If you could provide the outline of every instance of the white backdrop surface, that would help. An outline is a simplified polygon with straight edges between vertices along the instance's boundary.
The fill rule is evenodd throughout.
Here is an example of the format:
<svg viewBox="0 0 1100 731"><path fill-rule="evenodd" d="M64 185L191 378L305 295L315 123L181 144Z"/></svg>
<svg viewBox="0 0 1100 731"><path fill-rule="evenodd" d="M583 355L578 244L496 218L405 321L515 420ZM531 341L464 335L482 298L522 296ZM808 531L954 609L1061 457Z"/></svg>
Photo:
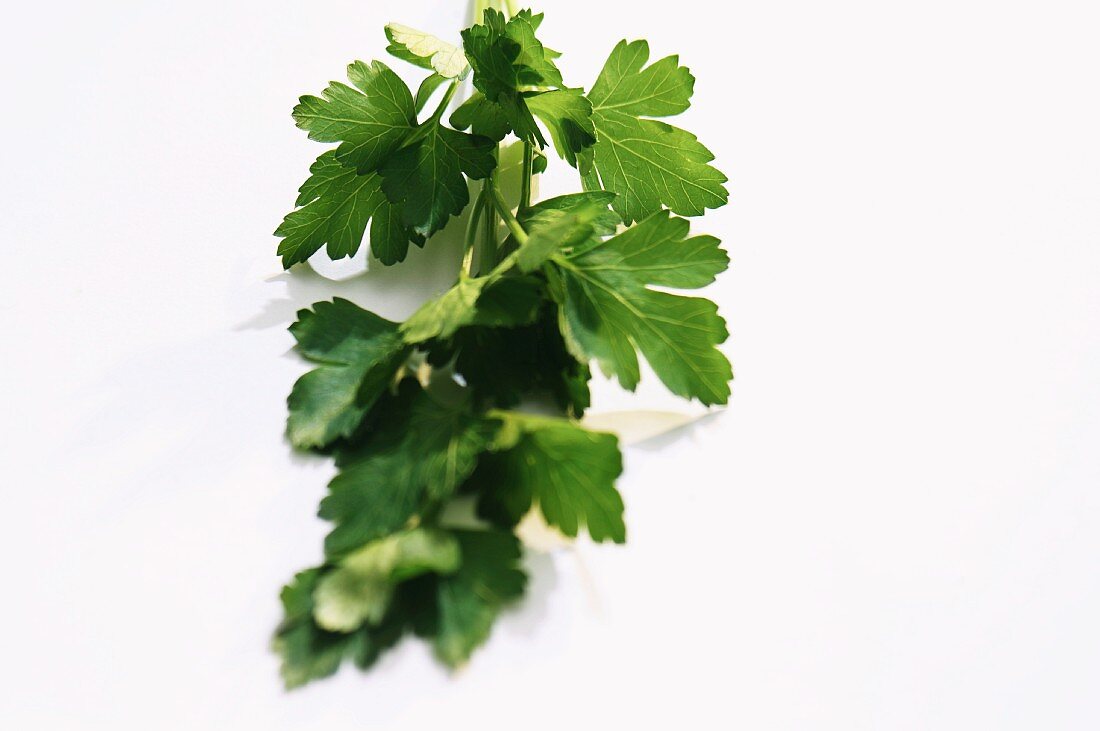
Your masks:
<svg viewBox="0 0 1100 731"><path fill-rule="evenodd" d="M267 641L279 615L277 589L295 570L318 561L325 525L313 516L331 466L291 454L282 437L286 392L302 370L285 329L296 309L338 293L397 318L447 284L458 254L445 245L414 253L409 264L334 284L313 273L281 274L271 235L319 149L288 117L297 95L317 92L351 60L383 57L382 23L394 19L453 39L466 14L460 1L43 2L9 7L0 30L0 238L6 257L0 293L0 569L0 723L10 729L357 729L638 727L772 729L1098 729L1100 720L1100 136L1098 20L1093 2L876 1L635 3L547 0L543 34L572 83L590 84L617 39L647 37L656 57L678 52L698 77L695 106L681 122L713 149L730 180L731 205L694 226L724 238L734 266L709 292L729 321L736 378L731 406L676 433L629 449L623 481L630 542L533 557L531 597L503 619L467 669L451 677L409 640L365 677L354 671L286 695ZM680 409L650 380L632 397L601 383L596 408ZM544 193L565 192L574 180L560 165L543 182Z"/></svg>

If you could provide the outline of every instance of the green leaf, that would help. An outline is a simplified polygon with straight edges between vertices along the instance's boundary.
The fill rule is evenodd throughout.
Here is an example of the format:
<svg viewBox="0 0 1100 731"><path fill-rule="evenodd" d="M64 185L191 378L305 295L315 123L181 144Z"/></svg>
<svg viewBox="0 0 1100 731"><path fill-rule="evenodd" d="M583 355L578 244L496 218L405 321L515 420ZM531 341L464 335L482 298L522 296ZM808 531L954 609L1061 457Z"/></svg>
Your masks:
<svg viewBox="0 0 1100 731"><path fill-rule="evenodd" d="M494 412L504 425L496 441L497 452L483 457L471 482L482 489L478 510L480 514L506 526L514 526L533 505L537 504L548 524L558 527L566 535L575 537L583 524L594 541L611 540L618 543L625 542L624 505L614 483L622 470L622 460L615 435L589 431L570 420L539 417L511 412Z"/></svg>
<svg viewBox="0 0 1100 731"><path fill-rule="evenodd" d="M281 658L281 674L288 689L298 687L312 680L321 679L335 674L349 649L351 639L348 635L326 632L315 625L312 620L312 594L320 575L319 569L312 569L298 573L291 583L282 590L281 598L286 616L277 631L273 643L273 649Z"/></svg>
<svg viewBox="0 0 1100 731"><path fill-rule="evenodd" d="M533 324L513 328L463 327L445 345L437 343L432 352L431 363L441 366L453 361L453 369L466 383L478 404L490 403L499 408L508 408L518 405L524 398L549 395L557 406L575 417L581 416L590 403L588 384L590 373L587 365L580 362L567 350L558 325L557 307L545 302L537 319Z"/></svg>
<svg viewBox="0 0 1100 731"><path fill-rule="evenodd" d="M607 212L606 205L597 201L578 204L568 210L545 208L528 218L528 241L518 248L514 256L517 267L524 272L531 272L537 269L555 252L568 251L579 245L589 243L596 234L596 230L606 219Z"/></svg>
<svg viewBox="0 0 1100 731"><path fill-rule="evenodd" d="M313 608L313 593L320 575L320 569L313 568L302 571L295 575L290 583L283 587L280 593L280 601L283 607L286 618L292 620L304 618L312 614Z"/></svg>
<svg viewBox="0 0 1100 731"><path fill-rule="evenodd" d="M382 188L390 202L401 204L402 224L419 236L428 237L443 227L451 216L459 214L469 201L467 182L463 174L475 179L486 178L496 166L495 145L490 139L455 131L430 120L420 130L420 140L401 149L388 157L381 166Z"/></svg>
<svg viewBox="0 0 1100 731"><path fill-rule="evenodd" d="M621 42L616 46L588 97L592 104L597 143L581 162L582 173L591 161L596 169L585 178L587 188L598 187L619 194L613 205L627 224L643 218L664 206L681 215L695 216L727 203L726 176L709 164L715 156L689 132L647 117L664 117L681 113L688 108L695 80L686 68L679 66L677 57L671 56L645 67L650 54L646 41Z"/></svg>
<svg viewBox="0 0 1100 731"><path fill-rule="evenodd" d="M640 377L636 350L644 355L656 374L673 393L708 405L727 403L732 372L729 363L716 346L727 338L727 329L714 304L707 299L678 296L650 289L645 285L675 282L682 287L707 282L723 265L715 239L676 241L669 238L669 229L686 234L683 225L671 223L665 214L657 214L636 226L634 230L582 251L554 259L560 282L553 289L562 306L562 321L567 340L576 354L596 358L605 374L616 376L623 387L633 391ZM661 243L647 248L649 240Z"/></svg>
<svg viewBox="0 0 1100 731"><path fill-rule="evenodd" d="M588 96L595 107L604 110L615 110L634 116L666 117L680 114L689 108L695 80L687 68L679 65L677 56L666 57L643 69L649 57L649 44L643 40L628 43L625 39L617 44Z"/></svg>
<svg viewBox="0 0 1100 731"><path fill-rule="evenodd" d="M524 228L537 226L554 218L558 212L574 212L594 204L600 207L601 213L592 223L595 235L602 238L615 234L621 219L616 213L608 208L616 196L613 192L602 191L592 191L559 196L541 201L530 208L519 212L517 216Z"/></svg>
<svg viewBox="0 0 1100 731"><path fill-rule="evenodd" d="M305 374L296 382L288 399L289 413L287 432L292 443L299 448L323 447L354 432L374 403L390 384L407 354L407 349L401 338L396 324L364 310L346 300L337 298L332 302L316 303L313 310L301 310L298 321L290 327L301 355L320 366Z"/></svg>
<svg viewBox="0 0 1100 731"><path fill-rule="evenodd" d="M492 624L505 605L523 595L527 577L518 566L521 553L519 543L511 533L498 531L453 531L460 547L462 564L456 573L438 580L437 616L433 644L436 656L452 668L467 660L474 650L488 638Z"/></svg>
<svg viewBox="0 0 1100 731"><path fill-rule="evenodd" d="M432 73L424 79L419 87L415 97L415 110L418 115L425 107L430 98L439 87L447 83L448 79L436 73Z"/></svg>
<svg viewBox="0 0 1100 731"><path fill-rule="evenodd" d="M331 676L336 672L345 658L351 658L362 670L370 667L383 651L397 643L403 633L407 622L404 616L407 610L392 612L377 626L366 627L352 634L328 631L320 627L313 619L314 603L313 595L324 574L322 569L314 568L299 573L283 590L281 595L285 616L276 633L272 643L273 649L281 658L281 674L288 689L297 688L311 681Z"/></svg>
<svg viewBox="0 0 1100 731"><path fill-rule="evenodd" d="M329 484L329 495L322 500L319 516L336 524L325 540L326 556L337 557L404 527L427 500L440 500L450 496L475 467L477 457L492 436L493 426L459 406L447 406L439 402L408 378L402 385L398 395L384 405L370 426L370 433L361 443L341 453L337 462L341 471Z"/></svg>
<svg viewBox="0 0 1100 731"><path fill-rule="evenodd" d="M423 248L426 238L406 229L403 219L403 209L401 205L388 204L388 200L386 204L380 203L373 213L371 224L371 252L380 263L387 266L404 261L408 252L410 241Z"/></svg>
<svg viewBox="0 0 1100 731"><path fill-rule="evenodd" d="M415 614L415 608L408 606L401 601L400 586L398 594L391 603L390 611L377 626L364 626L352 635L353 640L349 648L348 656L360 670L367 670L373 665L384 651L393 647L400 640Z"/></svg>
<svg viewBox="0 0 1100 731"><path fill-rule="evenodd" d="M450 123L457 129L463 130L470 129L475 134L487 137L497 142L502 141L511 130L511 125L501 106L486 99L484 95L479 92L475 92L453 112L450 118Z"/></svg>
<svg viewBox="0 0 1100 731"><path fill-rule="evenodd" d="M426 69L432 70L438 75L448 79L463 77L468 72L469 66L461 48L441 40L430 34L396 23L389 23L385 28L386 35L390 43L386 50L392 55Z"/></svg>
<svg viewBox="0 0 1100 731"><path fill-rule="evenodd" d="M509 327L525 324L533 319L542 296L543 286L541 281L533 277L493 276L473 278L462 276L457 284L442 295L428 302L413 314L401 327L405 340L410 343L420 343L435 338L449 338L460 328L475 325Z"/></svg>
<svg viewBox="0 0 1100 731"><path fill-rule="evenodd" d="M531 112L547 126L558 154L574 167L578 166L578 155L596 142L595 129L592 119L592 105L580 89L568 89L551 91L526 97L526 102Z"/></svg>
<svg viewBox="0 0 1100 731"><path fill-rule="evenodd" d="M403 144L416 125L414 103L409 89L395 73L379 61L370 65L357 61L348 66L348 75L355 88L333 81L319 97L304 95L292 113L297 125L308 132L311 139L322 142L341 142L336 152L337 159L363 174L378 169L383 160Z"/></svg>
<svg viewBox="0 0 1100 731"><path fill-rule="evenodd" d="M602 250L616 253L620 261L607 267L629 274L641 283L684 289L700 288L714 281L715 276L728 268L729 257L720 246L720 241L713 236L703 235L687 238L690 225L687 220L669 216L668 211L659 211L606 242Z"/></svg>
<svg viewBox="0 0 1100 731"><path fill-rule="evenodd" d="M539 175L545 172L548 167L548 158L540 151L536 150L533 157L532 170L533 174Z"/></svg>
<svg viewBox="0 0 1100 731"><path fill-rule="evenodd" d="M617 214L608 207L616 194L603 191L592 191L565 195L541 201L528 208L517 211L516 216L525 231L534 232L550 228L556 228L558 224L572 220L592 230L592 235L588 241L583 241L578 237L569 237L563 246L571 247L575 251L582 251L598 243L604 238L615 233L621 220ZM533 266L538 257L534 256L539 249L552 252L556 248L540 235L541 243L537 241L534 247L524 256L529 265ZM514 236L510 235L500 247L500 256L505 257L514 254L520 246Z"/></svg>
<svg viewBox="0 0 1100 731"><path fill-rule="evenodd" d="M473 85L491 101L496 101L500 95L515 92L519 84L518 71L514 63L520 52L520 46L506 36L506 22L502 13L493 9L485 9L482 22L462 31L464 49L474 73Z"/></svg>
<svg viewBox="0 0 1100 731"><path fill-rule="evenodd" d="M302 186L296 205L298 209L287 215L274 235L284 238L277 249L285 268L305 261L327 243L329 257L335 259L352 256L359 250L367 225L371 221L371 249L375 256L386 265L402 261L406 256L410 235L401 223L401 208L390 203L381 190L381 178L375 173L361 175L338 162L334 150L321 155L310 168L311 176Z"/></svg>
<svg viewBox="0 0 1100 731"><path fill-rule="evenodd" d="M297 124L310 132L311 139L342 143L331 160L327 158L318 178L307 183L314 194L307 196L304 188L299 206L315 200L315 204L291 215L276 234L291 237L280 249L286 265L304 260L328 240L332 256L350 255L358 248L367 221L373 216L372 247L379 259L388 264L404 259L410 238L419 243L439 230L469 202L466 176L477 179L487 177L497 165L493 140L443 127L435 116L417 127L416 112L438 84L436 72L419 90L416 104L404 83L385 64L356 62L349 67L349 77L357 89L333 81L321 97L303 97L294 114ZM338 163L354 168L359 177L340 170Z"/></svg>
<svg viewBox="0 0 1100 731"><path fill-rule="evenodd" d="M562 87L561 75L553 61L555 54L545 49L534 35L542 19L541 15L535 16L524 10L505 23L503 14L493 9L487 9L484 16L484 22L462 32L466 55L474 72L473 83L489 103L498 107L491 114L503 116L519 138L545 147L546 141L536 124L525 98L525 91Z"/></svg>
<svg viewBox="0 0 1100 731"><path fill-rule="evenodd" d="M544 18L543 14L534 15L530 9L520 11L508 21L505 27L505 35L519 47L519 51L513 63L517 69L520 84L559 88L564 84L560 72L553 61L561 55L545 48L536 37L536 33Z"/></svg>
<svg viewBox="0 0 1100 731"><path fill-rule="evenodd" d="M320 627L332 631L351 632L365 623L375 625L380 624L389 608L397 583L428 572L445 574L454 572L460 563L458 542L448 532L429 528L415 528L371 542L341 560L337 567L319 580L314 593L314 619Z"/></svg>

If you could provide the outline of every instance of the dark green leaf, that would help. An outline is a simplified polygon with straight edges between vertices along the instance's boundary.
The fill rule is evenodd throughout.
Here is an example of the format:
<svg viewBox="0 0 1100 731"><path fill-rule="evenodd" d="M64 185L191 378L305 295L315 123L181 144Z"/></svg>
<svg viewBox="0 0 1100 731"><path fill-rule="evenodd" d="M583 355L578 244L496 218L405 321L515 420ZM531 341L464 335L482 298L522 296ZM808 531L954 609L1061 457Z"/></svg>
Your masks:
<svg viewBox="0 0 1100 731"><path fill-rule="evenodd" d="M448 79L436 73L432 73L424 79L418 88L415 99L415 109L418 114L422 111L433 94L439 87L447 83Z"/></svg>
<svg viewBox="0 0 1100 731"><path fill-rule="evenodd" d="M282 659L281 674L288 689L298 687L312 680L320 679L333 675L338 669L349 648L351 636L323 631L312 621L313 593L321 575L321 569L313 568L298 573L288 585L283 588L280 598L284 608L284 619L277 630L273 643L273 649Z"/></svg>
<svg viewBox="0 0 1100 731"><path fill-rule="evenodd" d="M440 403L410 380L405 380L399 394L372 423L370 433L360 446L353 446L342 453L339 460L340 472L330 483L328 496L322 501L319 516L336 523L325 541L326 554L331 557L343 555L371 541L400 529L416 514L425 500L440 500L448 497L475 467L476 458L492 436L492 426L461 407L450 407Z"/></svg>
<svg viewBox="0 0 1100 731"><path fill-rule="evenodd" d="M320 568L300 572L289 585L284 588L281 595L285 616L274 637L273 650L281 657L281 674L288 689L297 688L309 682L334 675L345 658L350 658L362 669L368 669L382 652L395 644L403 633L408 620L408 610L402 607L386 616L377 626L364 628L352 634L328 631L317 625L313 618L315 588L324 575Z"/></svg>
<svg viewBox="0 0 1100 731"><path fill-rule="evenodd" d="M511 129L509 121L500 105L489 101L479 92L475 92L453 112L450 118L450 123L456 128L462 130L469 129L475 134L484 136L498 142L502 141L507 135Z"/></svg>
<svg viewBox="0 0 1100 731"><path fill-rule="evenodd" d="M358 427L373 404L392 382L407 353L396 324L364 310L346 300L337 298L332 302L316 303L313 310L301 310L298 321L291 328L303 356L320 365L297 380L288 400L289 414L287 432L292 443L300 448L323 447L340 438L350 436Z"/></svg>
<svg viewBox="0 0 1100 731"><path fill-rule="evenodd" d="M365 173L376 170L384 159L402 145L416 125L414 103L409 89L400 78L381 62L367 64L357 60L348 67L348 75L355 88L333 81L320 97L304 96L292 113L297 125L308 132L311 139L322 142L341 142L336 154L339 161Z"/></svg>
<svg viewBox="0 0 1100 731"><path fill-rule="evenodd" d="M486 178L496 166L495 144L489 139L452 130L429 120L420 140L401 149L387 158L381 168L382 188L390 202L401 205L403 226L426 238L444 227L450 217L459 214L469 201L467 182L463 174L475 179Z"/></svg>
<svg viewBox="0 0 1100 731"><path fill-rule="evenodd" d="M532 168L533 174L538 175L544 173L548 167L548 158L540 151L535 151L533 159Z"/></svg>
<svg viewBox="0 0 1100 731"><path fill-rule="evenodd" d="M595 235L599 237L606 237L615 234L621 220L619 216L608 208L617 195L604 191L591 191L564 195L544 200L517 214L521 224L526 227L539 225L542 221L552 219L559 212L572 212L595 204L602 207L601 215L592 221Z"/></svg>
<svg viewBox="0 0 1100 731"><path fill-rule="evenodd" d="M538 211L536 215L528 217L528 240L515 251L514 259L521 272L535 272L553 253L570 251L576 246L589 243L595 236L596 228L604 222L607 212L606 205L599 202L581 203L568 210L547 208Z"/></svg>
<svg viewBox="0 0 1100 731"><path fill-rule="evenodd" d="M320 156L310 169L311 177L302 185L296 205L300 207L287 215L274 235L284 238L277 249L285 268L305 261L327 243L329 257L335 259L352 256L358 251L367 225L371 220L371 247L375 256L386 265L405 259L410 235L401 223L401 207L391 204L381 190L381 179L375 172L361 175L338 162L334 150Z"/></svg>
<svg viewBox="0 0 1100 731"><path fill-rule="evenodd" d="M545 124L549 130L555 147L561 157L574 167L578 166L578 155L596 142L595 130L592 118L592 105L579 89L568 89L551 91L526 97L526 102L531 112Z"/></svg>
<svg viewBox="0 0 1100 731"><path fill-rule="evenodd" d="M488 638L493 621L505 605L521 596L526 584L526 576L518 565L521 554L519 543L511 533L495 531L454 531L460 546L462 562L457 573L438 579L438 607L433 644L437 657L453 668L466 661L475 649Z"/></svg>
<svg viewBox="0 0 1100 731"><path fill-rule="evenodd" d="M502 13L489 8L484 14L484 22L463 31L463 42L467 57L474 72L473 83L489 103L498 107L490 114L504 117L518 138L544 146L546 142L534 119L525 99L524 92L532 89L559 88L562 84L561 76L553 61L555 54L545 49L535 36L535 32L543 16L533 16L525 10L506 22Z"/></svg>
<svg viewBox="0 0 1100 731"><path fill-rule="evenodd" d="M447 574L457 570L460 561L458 542L448 533L438 529L420 527L388 536L371 542L340 560L337 566L318 581L314 594L314 618L318 625L329 631L352 632L364 624L377 625L385 618L398 583L428 572Z"/></svg>
<svg viewBox="0 0 1100 731"><path fill-rule="evenodd" d="M535 15L529 10L522 10L509 20L505 27L505 35L518 46L519 50L514 62L520 83L526 85L559 88L563 85L561 74L553 62L560 54L545 48L535 35L544 18L542 13Z"/></svg>
<svg viewBox="0 0 1100 731"><path fill-rule="evenodd" d="M589 404L588 380L591 376L586 365L577 361L567 350L559 328L556 308L546 304L533 324L513 328L467 327L459 330L445 349L439 348L442 363L454 359L454 369L464 380L479 402L487 402L501 408L510 408L526 397L548 394L558 406L575 417L581 416Z"/></svg>
<svg viewBox="0 0 1100 731"><path fill-rule="evenodd" d="M463 276L453 288L424 305L400 326L408 343L420 343L436 338L450 338L459 328L474 325L509 327L529 323L535 315L542 295L542 281L531 277L510 277L490 276L474 278Z"/></svg>
<svg viewBox="0 0 1100 731"><path fill-rule="evenodd" d="M483 457L472 481L481 488L480 513L507 526L514 525L536 503L549 525L557 526L567 536L576 536L582 524L595 541L611 540L620 543L625 541L622 500L613 483L622 471L622 461L615 435L588 431L571 420L538 417L512 412L494 412L504 423L496 444L498 451Z"/></svg>

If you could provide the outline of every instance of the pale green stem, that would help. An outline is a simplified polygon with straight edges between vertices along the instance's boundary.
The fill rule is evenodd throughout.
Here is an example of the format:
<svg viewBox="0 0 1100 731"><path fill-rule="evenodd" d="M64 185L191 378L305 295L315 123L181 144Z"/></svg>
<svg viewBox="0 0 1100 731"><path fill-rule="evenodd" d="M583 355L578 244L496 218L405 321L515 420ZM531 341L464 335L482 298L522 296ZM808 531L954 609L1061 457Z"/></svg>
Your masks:
<svg viewBox="0 0 1100 731"><path fill-rule="evenodd" d="M485 10L490 7L490 0L475 0L472 4L472 13L471 24L475 25L482 23Z"/></svg>
<svg viewBox="0 0 1100 731"><path fill-rule="evenodd" d="M466 231L462 269L466 274L472 276L475 246L478 229L487 201L484 192L477 197L472 207Z"/></svg>
<svg viewBox="0 0 1100 731"><path fill-rule="evenodd" d="M456 80L450 84L439 105L431 117L432 121L438 123L442 117L454 96L458 88L459 82Z"/></svg>
<svg viewBox="0 0 1100 731"><path fill-rule="evenodd" d="M485 200L483 234L481 249L481 271L490 271L496 268L498 252L497 227L497 214L491 200L490 188L494 185L492 176L483 183L482 195Z"/></svg>
<svg viewBox="0 0 1100 731"><path fill-rule="evenodd" d="M529 142L523 141L523 160L521 172L521 189L519 203L519 210L522 211L530 207L531 203L534 151L534 146Z"/></svg>
<svg viewBox="0 0 1100 731"><path fill-rule="evenodd" d="M489 187L490 194L498 212L511 233L516 238L517 242L521 246L526 243L528 239L528 235L512 212L499 189L494 181L490 180Z"/></svg>
<svg viewBox="0 0 1100 731"><path fill-rule="evenodd" d="M471 5L472 15L472 24L480 24L483 19L485 10L491 8L497 9L509 17L514 17L519 11L519 6L516 0L475 0Z"/></svg>

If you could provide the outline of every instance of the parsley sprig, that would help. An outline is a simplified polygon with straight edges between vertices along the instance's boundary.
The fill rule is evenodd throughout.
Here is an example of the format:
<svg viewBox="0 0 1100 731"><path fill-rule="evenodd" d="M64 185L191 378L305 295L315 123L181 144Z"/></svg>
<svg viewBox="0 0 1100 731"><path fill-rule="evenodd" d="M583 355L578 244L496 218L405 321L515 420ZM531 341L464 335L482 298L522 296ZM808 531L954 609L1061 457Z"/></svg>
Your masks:
<svg viewBox="0 0 1100 731"><path fill-rule="evenodd" d="M331 523L322 564L297 574L281 595L285 615L274 640L288 688L331 675L347 660L365 669L407 632L427 639L442 662L458 666L485 640L499 611L522 595L526 581L515 527L532 511L568 537L584 531L595 541L625 542L624 504L615 486L623 462L615 436L587 430L577 422L589 404L590 362L631 391L640 382L640 355L672 393L710 405L727 403L732 371L718 347L728 334L711 301L670 291L703 288L728 266L728 257L713 236L690 236L687 219L726 203L725 177L710 164L714 157L693 135L662 120L688 109L695 79L674 55L650 64L646 41L619 42L589 92L565 84L553 51L536 36L544 16L505 2L477 1L479 23L461 32L461 47L399 24L387 25L388 53L428 72L415 94L387 64L356 61L347 70L349 84L334 81L317 96L302 97L292 116L311 139L336 146L320 155L276 234L285 268L306 261L323 248L332 259L355 255L367 234L372 255L383 264L397 264L468 208L465 251L454 286L398 324L338 298L301 311L291 329L301 355L315 366L296 382L290 395L287 434L293 446L334 456L338 469L318 514ZM550 147L579 172L583 191L534 203L531 178L546 169ZM523 150L519 191L503 191L499 173L500 145L512 135ZM466 78L474 91L444 120ZM457 520L453 506L472 503L476 520ZM543 416L524 408L541 402ZM433 113L423 112L438 94Z"/></svg>

